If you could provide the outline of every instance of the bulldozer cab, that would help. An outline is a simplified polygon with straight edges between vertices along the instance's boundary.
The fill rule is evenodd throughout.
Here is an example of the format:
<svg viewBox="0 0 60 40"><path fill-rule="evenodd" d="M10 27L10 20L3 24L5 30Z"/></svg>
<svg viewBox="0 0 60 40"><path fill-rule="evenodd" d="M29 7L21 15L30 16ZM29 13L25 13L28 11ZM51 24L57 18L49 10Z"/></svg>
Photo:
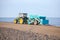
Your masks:
<svg viewBox="0 0 60 40"><path fill-rule="evenodd" d="M21 18L27 17L27 13L19 13L19 17L23 17Z"/></svg>

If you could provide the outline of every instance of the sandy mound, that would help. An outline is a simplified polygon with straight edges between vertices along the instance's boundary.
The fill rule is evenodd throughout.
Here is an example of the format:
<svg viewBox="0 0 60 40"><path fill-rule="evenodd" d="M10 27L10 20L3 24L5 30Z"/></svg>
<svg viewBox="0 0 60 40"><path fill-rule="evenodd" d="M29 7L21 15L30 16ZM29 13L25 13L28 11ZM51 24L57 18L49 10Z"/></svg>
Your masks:
<svg viewBox="0 0 60 40"><path fill-rule="evenodd" d="M0 27L0 40L60 40L60 37L58 37L54 35L50 35L38 33L34 33L30 31L22 31L10 28Z"/></svg>

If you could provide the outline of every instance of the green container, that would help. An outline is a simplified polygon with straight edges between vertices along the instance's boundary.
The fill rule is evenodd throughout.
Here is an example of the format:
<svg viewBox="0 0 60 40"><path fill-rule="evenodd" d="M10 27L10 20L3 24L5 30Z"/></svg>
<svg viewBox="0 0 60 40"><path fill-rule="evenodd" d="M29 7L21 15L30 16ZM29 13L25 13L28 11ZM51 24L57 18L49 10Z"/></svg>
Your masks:
<svg viewBox="0 0 60 40"><path fill-rule="evenodd" d="M49 20L44 20L43 19L42 24L45 25L49 24Z"/></svg>
<svg viewBox="0 0 60 40"><path fill-rule="evenodd" d="M44 19L46 20L40 19L40 23L41 25L45 25L49 24L49 20Z"/></svg>
<svg viewBox="0 0 60 40"><path fill-rule="evenodd" d="M38 18L45 20L46 18L47 17L41 16Z"/></svg>

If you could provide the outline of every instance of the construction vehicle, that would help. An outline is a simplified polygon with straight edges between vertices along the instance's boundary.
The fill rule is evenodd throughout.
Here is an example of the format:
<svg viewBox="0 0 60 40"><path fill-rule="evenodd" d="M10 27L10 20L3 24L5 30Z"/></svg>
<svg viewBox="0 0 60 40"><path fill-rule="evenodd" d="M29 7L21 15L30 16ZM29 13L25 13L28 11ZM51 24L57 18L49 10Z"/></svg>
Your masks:
<svg viewBox="0 0 60 40"><path fill-rule="evenodd" d="M28 24L32 24L37 25L41 24L42 25L48 25L49 24L49 20L45 19L47 18L43 16L31 15L30 16L28 20Z"/></svg>
<svg viewBox="0 0 60 40"><path fill-rule="evenodd" d="M48 25L49 24L49 20L46 19L46 17L42 16L31 15L28 17L27 18L27 13L19 13L19 17L14 20L14 23L25 24L29 24L40 25L38 24L44 25Z"/></svg>
<svg viewBox="0 0 60 40"><path fill-rule="evenodd" d="M18 24L16 23L23 24L27 24L27 20L28 18L27 17L27 13L19 13L19 17L15 19L14 18L14 23L15 23Z"/></svg>

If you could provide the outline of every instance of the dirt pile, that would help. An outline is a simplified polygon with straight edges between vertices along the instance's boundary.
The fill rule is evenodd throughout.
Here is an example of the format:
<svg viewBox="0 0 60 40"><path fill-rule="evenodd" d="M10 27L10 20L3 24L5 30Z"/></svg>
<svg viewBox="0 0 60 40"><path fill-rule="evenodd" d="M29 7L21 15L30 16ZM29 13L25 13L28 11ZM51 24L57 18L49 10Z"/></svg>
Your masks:
<svg viewBox="0 0 60 40"><path fill-rule="evenodd" d="M60 40L60 37L58 37L54 35L50 35L38 33L36 33L29 31L22 31L14 29L8 28L0 27L0 40Z"/></svg>

